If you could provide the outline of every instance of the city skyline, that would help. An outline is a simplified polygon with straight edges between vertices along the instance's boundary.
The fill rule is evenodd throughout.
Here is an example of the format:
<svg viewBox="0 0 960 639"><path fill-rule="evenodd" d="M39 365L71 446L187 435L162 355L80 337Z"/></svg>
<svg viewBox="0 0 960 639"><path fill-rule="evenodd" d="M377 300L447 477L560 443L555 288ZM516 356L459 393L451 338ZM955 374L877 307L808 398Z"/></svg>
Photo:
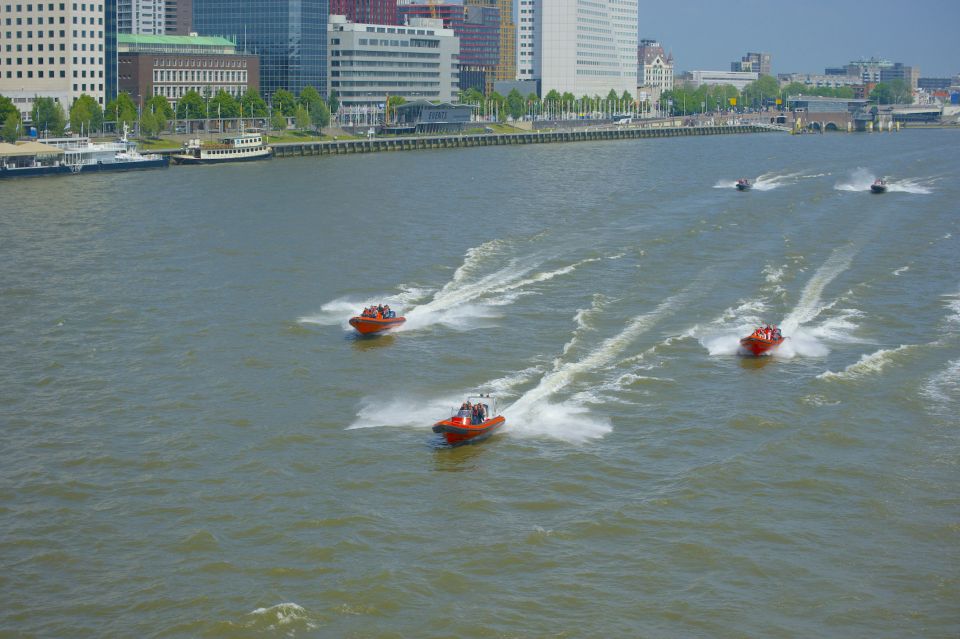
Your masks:
<svg viewBox="0 0 960 639"><path fill-rule="evenodd" d="M860 5L813 0L801 6L771 14L769 3L754 0L738 3L738 12L719 9L715 3L704 0L688 0L679 4L642 3L640 7L639 36L660 41L674 55L677 71L701 69L726 69L748 51L764 51L772 54L773 73L805 72L820 73L827 67L844 65L852 60L874 56L919 67L922 77L952 77L960 72L960 60L955 51L955 26L960 20L960 4L950 0L923 0L908 7L888 0L873 2L869 13L864 13Z"/></svg>

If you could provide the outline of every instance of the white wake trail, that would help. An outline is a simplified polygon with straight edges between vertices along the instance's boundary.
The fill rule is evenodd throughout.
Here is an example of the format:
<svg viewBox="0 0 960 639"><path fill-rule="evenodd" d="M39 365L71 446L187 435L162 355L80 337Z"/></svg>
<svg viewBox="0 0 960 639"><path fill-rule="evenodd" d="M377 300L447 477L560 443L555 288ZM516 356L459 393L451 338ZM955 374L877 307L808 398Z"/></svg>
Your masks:
<svg viewBox="0 0 960 639"><path fill-rule="evenodd" d="M807 323L816 318L824 309L821 299L824 288L838 276L849 268L858 249L851 245L835 249L825 263L816 271L802 291L799 302L792 312L785 317L781 323L781 327L786 335L794 333L800 325Z"/></svg>

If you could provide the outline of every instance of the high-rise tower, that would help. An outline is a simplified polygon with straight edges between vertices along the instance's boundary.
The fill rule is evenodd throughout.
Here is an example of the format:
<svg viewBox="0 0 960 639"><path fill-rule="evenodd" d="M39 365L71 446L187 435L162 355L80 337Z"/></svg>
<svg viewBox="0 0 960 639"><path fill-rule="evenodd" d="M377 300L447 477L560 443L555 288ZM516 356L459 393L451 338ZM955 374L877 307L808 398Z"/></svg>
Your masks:
<svg viewBox="0 0 960 639"><path fill-rule="evenodd" d="M311 85L323 95L327 90L327 48L328 0L193 0L193 27L198 34L225 37L235 42L239 50L260 55L260 86L264 95L269 96L279 89L286 89L296 94Z"/></svg>

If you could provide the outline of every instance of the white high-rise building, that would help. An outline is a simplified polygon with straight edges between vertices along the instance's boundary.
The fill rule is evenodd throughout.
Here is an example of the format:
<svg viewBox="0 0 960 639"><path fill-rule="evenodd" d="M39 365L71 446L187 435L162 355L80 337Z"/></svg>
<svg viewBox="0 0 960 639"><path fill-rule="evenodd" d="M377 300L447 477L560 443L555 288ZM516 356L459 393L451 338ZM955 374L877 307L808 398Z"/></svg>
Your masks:
<svg viewBox="0 0 960 639"><path fill-rule="evenodd" d="M117 27L119 33L146 35L164 35L166 31L166 9L164 0L117 0Z"/></svg>
<svg viewBox="0 0 960 639"><path fill-rule="evenodd" d="M25 119L32 109L34 97L49 97L60 103L66 112L77 97L86 93L102 105L116 94L116 35L113 25L117 0L97 0L85 2L47 2L0 0L0 47L0 94L11 98Z"/></svg>
<svg viewBox="0 0 960 639"><path fill-rule="evenodd" d="M605 96L612 88L619 94L625 91L633 93L637 86L638 0L530 0L521 0L518 30L518 79L540 79L542 96L553 90L572 93L576 96Z"/></svg>

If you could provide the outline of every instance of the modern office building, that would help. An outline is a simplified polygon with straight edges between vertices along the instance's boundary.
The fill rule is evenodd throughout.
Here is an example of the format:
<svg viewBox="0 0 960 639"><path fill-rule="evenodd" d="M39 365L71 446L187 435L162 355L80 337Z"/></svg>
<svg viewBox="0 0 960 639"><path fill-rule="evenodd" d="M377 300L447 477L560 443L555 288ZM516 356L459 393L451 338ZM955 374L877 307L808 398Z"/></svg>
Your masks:
<svg viewBox="0 0 960 639"><path fill-rule="evenodd" d="M739 60L731 63L731 71L736 72L754 72L763 75L771 75L772 63L772 58L771 54L763 52L749 52Z"/></svg>
<svg viewBox="0 0 960 639"><path fill-rule="evenodd" d="M840 74L821 74L799 73L788 73L784 74L778 74L777 78L781 85L793 83L803 84L812 87L819 87L838 88L848 86L856 86L862 84L861 78L855 76L851 76Z"/></svg>
<svg viewBox="0 0 960 639"><path fill-rule="evenodd" d="M954 78L948 78L922 77L918 79L918 88L928 92L939 91L945 91L956 84L960 83Z"/></svg>
<svg viewBox="0 0 960 639"><path fill-rule="evenodd" d="M32 109L34 97L49 97L59 102L67 112L73 100L85 93L104 105L116 95L117 72L116 61L117 0L97 0L93 2L13 2L5 0L0 3L0 29L2 34L0 56L0 93L12 99L22 115L28 116Z"/></svg>
<svg viewBox="0 0 960 639"><path fill-rule="evenodd" d="M535 29L537 10L537 0L519 0L518 11L518 17L516 25L516 80L534 80L534 57Z"/></svg>
<svg viewBox="0 0 960 639"><path fill-rule="evenodd" d="M327 89L327 40L328 0L193 0L193 28L199 35L220 36L237 43L238 49L260 56L260 86L265 98L279 89L285 89L297 94L308 86L313 86L324 95Z"/></svg>
<svg viewBox="0 0 960 639"><path fill-rule="evenodd" d="M897 62L889 67L882 68L880 76L882 82L887 82L893 80L902 80L913 90L917 90L920 72L919 67L914 67Z"/></svg>
<svg viewBox="0 0 960 639"><path fill-rule="evenodd" d="M452 4L431 4L409 3L398 6L398 18L402 24L408 24L412 18L434 18L442 20L444 28L452 29L460 42L459 65L459 85L461 90L472 88L484 93L491 92L500 60L500 19L499 8L495 6Z"/></svg>
<svg viewBox="0 0 960 639"><path fill-rule="evenodd" d="M165 35L188 35L193 31L192 0L164 0L165 18Z"/></svg>
<svg viewBox="0 0 960 639"><path fill-rule="evenodd" d="M514 0L465 0L465 4L469 6L496 7L499 11L500 22L499 27L499 59L495 74L495 81L514 81L517 75L516 60L516 29L513 17L514 7Z"/></svg>
<svg viewBox="0 0 960 639"><path fill-rule="evenodd" d="M421 99L433 101L453 102L457 99L459 40L452 29L445 29L440 19L410 18L408 25L397 26L351 23L343 16L333 15L329 21L329 90L336 90L342 107L382 107L388 96L400 96L409 101Z"/></svg>
<svg viewBox="0 0 960 639"><path fill-rule="evenodd" d="M846 71L846 75L856 76L860 78L862 83L875 83L881 81L881 74L882 70L893 66L893 63L887 60L874 58L852 61L845 67ZM830 71L837 70L832 68Z"/></svg>
<svg viewBox="0 0 960 639"><path fill-rule="evenodd" d="M534 0L533 27L533 77L541 81L541 90L546 93L555 90L561 93L569 92L575 95L604 96L612 89L618 93L635 91L637 86L638 4L636 0Z"/></svg>
<svg viewBox="0 0 960 639"><path fill-rule="evenodd" d="M398 0L330 0L330 15L344 15L349 22L370 24L393 25L398 25L397 6Z"/></svg>
<svg viewBox="0 0 960 639"><path fill-rule="evenodd" d="M759 72L708 71L710 70L695 70L691 72L691 87L696 88L702 85L732 85L739 91L752 82L756 81L759 76Z"/></svg>
<svg viewBox="0 0 960 639"><path fill-rule="evenodd" d="M119 79L120 90L128 93L139 106L155 95L165 96L174 108L180 97L191 90L211 97L222 90L238 98L250 88L259 89L259 57L237 52L235 44L221 37L157 36L120 34L118 39Z"/></svg>
<svg viewBox="0 0 960 639"><path fill-rule="evenodd" d="M166 34L166 15L165 0L117 0L117 23L118 33L125 34L138 34L161 35Z"/></svg>

